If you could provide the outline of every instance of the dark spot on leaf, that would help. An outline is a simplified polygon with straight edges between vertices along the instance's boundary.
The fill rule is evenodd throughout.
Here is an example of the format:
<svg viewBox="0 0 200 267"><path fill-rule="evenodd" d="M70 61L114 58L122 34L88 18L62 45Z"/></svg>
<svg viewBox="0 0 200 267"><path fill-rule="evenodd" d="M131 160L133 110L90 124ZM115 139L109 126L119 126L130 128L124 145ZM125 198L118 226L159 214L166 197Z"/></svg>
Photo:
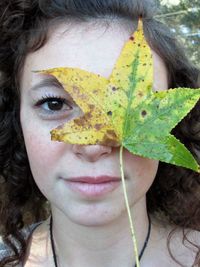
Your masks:
<svg viewBox="0 0 200 267"><path fill-rule="evenodd" d="M114 131L110 130L108 130L104 135L102 140L101 143L101 144L109 146L113 146L114 147L119 146L118 138L117 137Z"/></svg>
<svg viewBox="0 0 200 267"><path fill-rule="evenodd" d="M116 91L117 89L117 88L113 86L112 89L112 91Z"/></svg>
<svg viewBox="0 0 200 267"><path fill-rule="evenodd" d="M147 114L146 110L143 110L141 113L142 117L145 117Z"/></svg>
<svg viewBox="0 0 200 267"><path fill-rule="evenodd" d="M139 47L142 45L138 44L138 48Z"/></svg>
<svg viewBox="0 0 200 267"><path fill-rule="evenodd" d="M92 93L97 94L98 92L98 90L96 89L92 91L94 92Z"/></svg>
<svg viewBox="0 0 200 267"><path fill-rule="evenodd" d="M92 118L92 114L89 112L87 113L85 113L84 118L87 119L91 119Z"/></svg>
<svg viewBox="0 0 200 267"><path fill-rule="evenodd" d="M96 130L100 130L102 128L102 124L95 124L94 127Z"/></svg>
<svg viewBox="0 0 200 267"><path fill-rule="evenodd" d="M93 110L95 107L95 105L90 104L88 105L91 110Z"/></svg>
<svg viewBox="0 0 200 267"><path fill-rule="evenodd" d="M143 95L142 91L141 93L140 91L138 94L139 97L142 97Z"/></svg>
<svg viewBox="0 0 200 267"><path fill-rule="evenodd" d="M133 42L134 39L133 35L132 37L131 35L130 40L132 40Z"/></svg>
<svg viewBox="0 0 200 267"><path fill-rule="evenodd" d="M146 66L148 64L144 63L143 66Z"/></svg>
<svg viewBox="0 0 200 267"><path fill-rule="evenodd" d="M112 111L109 111L108 110L107 115L112 116Z"/></svg>
<svg viewBox="0 0 200 267"><path fill-rule="evenodd" d="M113 138L117 138L117 136L114 130L109 130L108 129L107 134Z"/></svg>
<svg viewBox="0 0 200 267"><path fill-rule="evenodd" d="M84 120L76 119L75 118L74 122L76 125L80 127L80 126L84 126L85 124Z"/></svg>

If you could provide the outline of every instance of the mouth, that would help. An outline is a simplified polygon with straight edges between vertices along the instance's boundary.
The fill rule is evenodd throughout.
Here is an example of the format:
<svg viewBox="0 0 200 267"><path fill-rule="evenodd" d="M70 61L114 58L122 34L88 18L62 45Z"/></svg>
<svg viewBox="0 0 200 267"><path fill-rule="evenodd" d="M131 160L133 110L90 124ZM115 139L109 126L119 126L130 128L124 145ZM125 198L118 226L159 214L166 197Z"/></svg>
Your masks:
<svg viewBox="0 0 200 267"><path fill-rule="evenodd" d="M103 196L108 193L113 191L119 186L121 182L121 178L120 177L116 177L104 175L102 176L87 176L75 177L68 179L64 180L69 189L84 196L89 197L96 197Z"/></svg>

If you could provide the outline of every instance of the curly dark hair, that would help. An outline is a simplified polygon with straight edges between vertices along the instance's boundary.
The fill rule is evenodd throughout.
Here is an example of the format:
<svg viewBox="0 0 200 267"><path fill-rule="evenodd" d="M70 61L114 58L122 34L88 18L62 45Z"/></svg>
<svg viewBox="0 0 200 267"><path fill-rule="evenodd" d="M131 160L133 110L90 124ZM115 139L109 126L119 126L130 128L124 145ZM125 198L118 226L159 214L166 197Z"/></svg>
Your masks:
<svg viewBox="0 0 200 267"><path fill-rule="evenodd" d="M182 87L199 88L199 71L187 58L183 50L167 27L155 19L155 7L153 2L149 0L42 0L10 0L0 2L0 114L0 174L1 180L0 213L1 223L0 228L3 240L14 253L0 260L0 267L10 263L14 266L25 259L27 243L21 231L24 226L45 219L49 215L46 206L47 201L38 188L33 179L29 164L19 119L20 107L19 77L26 55L42 47L48 39L48 30L51 23L58 23L62 20L73 19L82 22L97 18L124 18L136 21L141 15L143 19L145 35L151 48L161 56L167 66L169 84L169 88ZM175 227L181 227L183 231L183 242L189 239L185 233L186 229L200 230L200 175L190 170L164 163L160 163L156 177L147 195L147 202L148 212L152 214L163 214L166 221ZM193 109L172 132L189 150L200 163L200 102ZM193 244L197 250L196 258L192 266L200 266L200 248L198 244Z"/></svg>

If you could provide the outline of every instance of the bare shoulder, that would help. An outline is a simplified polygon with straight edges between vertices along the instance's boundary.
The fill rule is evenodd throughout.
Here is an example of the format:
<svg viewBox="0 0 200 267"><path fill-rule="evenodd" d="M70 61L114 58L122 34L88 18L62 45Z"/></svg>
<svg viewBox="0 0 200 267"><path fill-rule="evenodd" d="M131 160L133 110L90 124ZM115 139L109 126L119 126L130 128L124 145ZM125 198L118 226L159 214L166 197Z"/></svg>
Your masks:
<svg viewBox="0 0 200 267"><path fill-rule="evenodd" d="M171 239L172 241L172 251L174 251L178 258L180 262L184 263L187 266L200 266L200 261L194 265L196 256L197 254L200 250L200 232L190 229L186 229L183 231L182 229L178 229L174 234Z"/></svg>
<svg viewBox="0 0 200 267"><path fill-rule="evenodd" d="M194 230L188 229L184 230L180 228L176 228L168 225L163 225L159 224L155 221L153 224L154 232L154 236L152 239L152 243L159 253L156 253L155 257L159 258L159 262L161 263L163 267L167 266L176 267L180 267L179 263L186 267L192 267L199 266L200 262L194 265L195 259L198 252L200 248L200 232ZM153 255L153 250L152 253Z"/></svg>
<svg viewBox="0 0 200 267"><path fill-rule="evenodd" d="M27 250L26 259L24 265L24 267L34 267L47 266L51 266L50 262L49 264L50 253L49 238L49 234L48 230L49 224L48 220L46 221L45 221L36 228L32 234L31 238L30 238Z"/></svg>

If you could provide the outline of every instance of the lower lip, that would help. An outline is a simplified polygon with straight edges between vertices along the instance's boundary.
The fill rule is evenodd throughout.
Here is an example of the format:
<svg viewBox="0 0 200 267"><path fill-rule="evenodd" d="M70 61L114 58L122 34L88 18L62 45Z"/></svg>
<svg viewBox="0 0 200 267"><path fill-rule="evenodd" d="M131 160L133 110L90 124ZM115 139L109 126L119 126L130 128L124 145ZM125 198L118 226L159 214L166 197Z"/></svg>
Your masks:
<svg viewBox="0 0 200 267"><path fill-rule="evenodd" d="M75 182L67 181L65 180L69 188L76 192L80 193L82 195L89 197L95 197L102 196L108 193L113 191L119 186L121 182L120 180L114 181L105 182L97 184L97 183L95 184L79 182Z"/></svg>

